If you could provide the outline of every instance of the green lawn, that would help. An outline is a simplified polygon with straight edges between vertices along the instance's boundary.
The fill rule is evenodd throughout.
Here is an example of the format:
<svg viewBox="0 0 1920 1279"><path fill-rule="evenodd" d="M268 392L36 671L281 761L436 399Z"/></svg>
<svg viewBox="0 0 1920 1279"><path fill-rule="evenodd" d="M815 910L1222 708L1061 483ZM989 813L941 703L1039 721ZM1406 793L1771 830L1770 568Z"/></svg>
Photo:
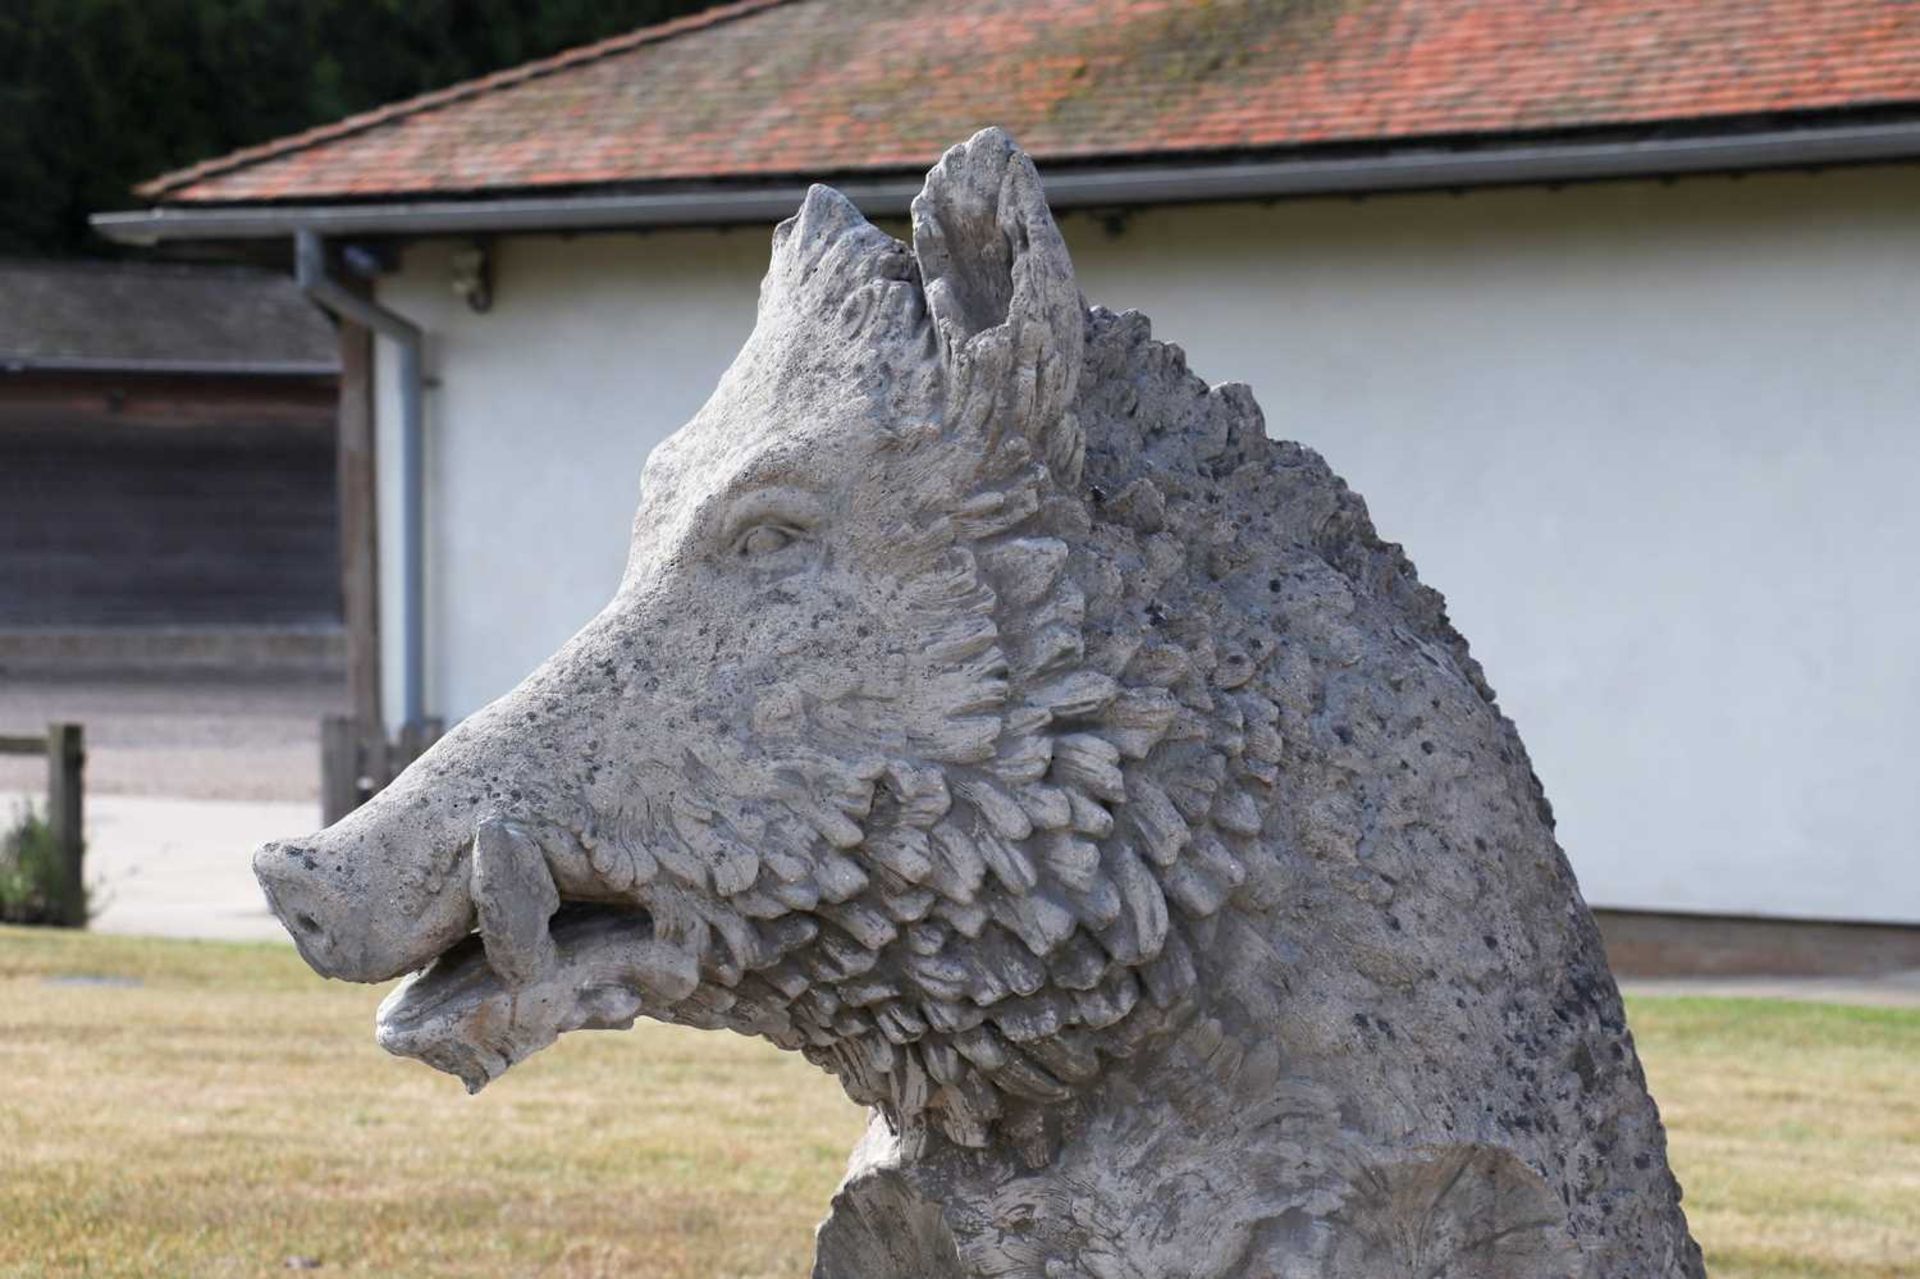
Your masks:
<svg viewBox="0 0 1920 1279"><path fill-rule="evenodd" d="M574 1036L473 1099L448 1078L378 1052L369 1026L379 991L319 982L284 947L164 942L0 928L0 1276L284 1275L289 1258L316 1258L328 1273L400 1276L804 1276L811 1235L863 1121L832 1083L799 1060L740 1038L647 1025L624 1035ZM1920 1013L1758 1002L1649 998L1630 1007L1653 1087L1666 1113L1691 1216L1716 1278L1903 1275L1920 1247Z"/></svg>

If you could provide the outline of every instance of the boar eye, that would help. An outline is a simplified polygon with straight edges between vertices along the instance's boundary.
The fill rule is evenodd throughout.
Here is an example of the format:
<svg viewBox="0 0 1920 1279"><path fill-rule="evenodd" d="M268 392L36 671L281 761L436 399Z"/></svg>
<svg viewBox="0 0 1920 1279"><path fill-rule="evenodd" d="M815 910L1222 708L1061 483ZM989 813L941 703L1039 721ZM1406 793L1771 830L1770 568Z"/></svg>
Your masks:
<svg viewBox="0 0 1920 1279"><path fill-rule="evenodd" d="M745 561L778 557L783 563L791 558L780 553L810 540L812 531L820 526L825 516L820 499L807 490L790 485L774 485L747 491L734 500L720 531L725 554Z"/></svg>
<svg viewBox="0 0 1920 1279"><path fill-rule="evenodd" d="M753 558L767 555L783 549L796 541L799 534L792 529L773 524L761 524L745 530L736 540L736 552L743 558Z"/></svg>

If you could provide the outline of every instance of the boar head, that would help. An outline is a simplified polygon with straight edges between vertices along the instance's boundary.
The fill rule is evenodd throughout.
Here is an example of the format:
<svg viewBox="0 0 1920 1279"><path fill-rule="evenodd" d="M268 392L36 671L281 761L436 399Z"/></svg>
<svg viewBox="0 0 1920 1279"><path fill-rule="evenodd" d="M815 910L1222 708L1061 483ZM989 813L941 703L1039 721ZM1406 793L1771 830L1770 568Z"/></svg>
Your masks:
<svg viewBox="0 0 1920 1279"><path fill-rule="evenodd" d="M649 459L624 580L607 608L513 692L461 723L374 800L316 837L261 848L255 873L310 965L328 976L372 983L417 970L380 1010L381 1042L481 1085L568 1029L629 1025L639 1015L763 1036L832 1070L855 1099L974 1147L1017 1112L1061 1101L1098 1074L1103 1055L1128 1052L1193 972L1160 890L1157 849L1181 819L1158 792L1141 797L1135 839L1114 833L1126 762L1144 757L1176 712L1163 688L1126 686L1088 661L1083 437L1072 410L1088 316L1030 161L992 129L947 153L914 203L911 247L871 227L841 195L819 186L776 232L755 331L705 407Z"/></svg>

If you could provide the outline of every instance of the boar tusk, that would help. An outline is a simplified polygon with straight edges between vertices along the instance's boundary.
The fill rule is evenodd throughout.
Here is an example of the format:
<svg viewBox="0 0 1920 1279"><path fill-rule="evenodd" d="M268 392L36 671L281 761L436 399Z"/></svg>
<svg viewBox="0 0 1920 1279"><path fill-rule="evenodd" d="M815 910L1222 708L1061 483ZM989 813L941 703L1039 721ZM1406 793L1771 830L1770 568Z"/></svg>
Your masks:
<svg viewBox="0 0 1920 1279"><path fill-rule="evenodd" d="M691 995L699 986L698 959L682 949L661 941L649 941L635 945L625 956L627 976L643 990L668 1004L677 1003Z"/></svg>
<svg viewBox="0 0 1920 1279"><path fill-rule="evenodd" d="M551 972L559 960L548 924L561 902L538 843L504 819L491 818L481 821L474 838L470 887L488 964L511 990L526 986Z"/></svg>

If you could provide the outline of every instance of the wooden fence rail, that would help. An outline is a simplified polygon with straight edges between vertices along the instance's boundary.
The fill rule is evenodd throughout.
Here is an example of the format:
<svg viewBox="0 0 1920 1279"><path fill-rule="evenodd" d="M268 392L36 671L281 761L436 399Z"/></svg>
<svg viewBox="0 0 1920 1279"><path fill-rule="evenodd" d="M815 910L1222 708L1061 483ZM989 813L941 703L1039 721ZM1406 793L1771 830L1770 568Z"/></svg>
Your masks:
<svg viewBox="0 0 1920 1279"><path fill-rule="evenodd" d="M60 856L61 875L56 906L60 925L84 928L87 914L83 864L83 773L85 760L82 725L71 723L51 723L44 736L0 736L0 755L44 755L49 762L47 821Z"/></svg>

